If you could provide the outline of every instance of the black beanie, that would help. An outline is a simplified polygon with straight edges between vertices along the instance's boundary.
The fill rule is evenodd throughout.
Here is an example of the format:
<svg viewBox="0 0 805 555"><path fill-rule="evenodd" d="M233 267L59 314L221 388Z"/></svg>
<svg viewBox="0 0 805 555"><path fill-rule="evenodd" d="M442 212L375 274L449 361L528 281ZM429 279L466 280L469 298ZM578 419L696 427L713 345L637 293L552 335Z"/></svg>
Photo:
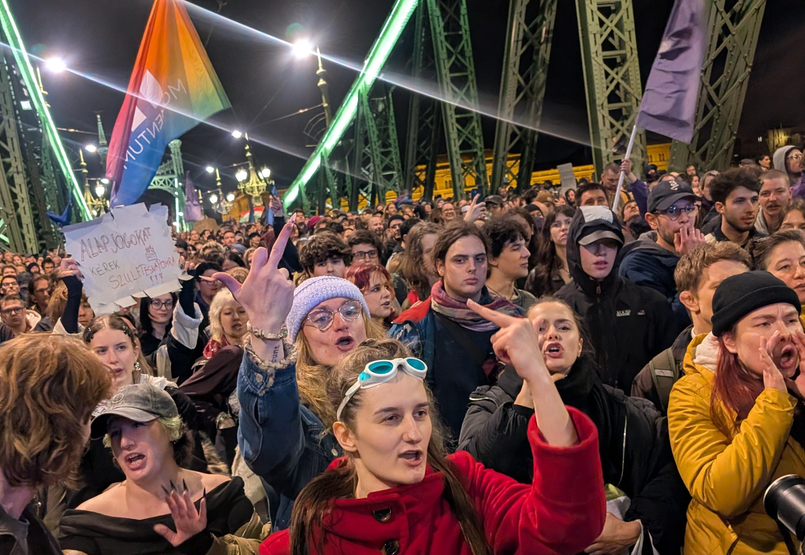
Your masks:
<svg viewBox="0 0 805 555"><path fill-rule="evenodd" d="M714 295L712 304L713 312L712 322L713 326L713 334L717 337L729 330L742 318L751 312L762 307L778 303L788 303L795 307L797 312L801 312L801 304L795 291L788 287L784 282L765 271L750 271L726 278L718 287Z"/></svg>

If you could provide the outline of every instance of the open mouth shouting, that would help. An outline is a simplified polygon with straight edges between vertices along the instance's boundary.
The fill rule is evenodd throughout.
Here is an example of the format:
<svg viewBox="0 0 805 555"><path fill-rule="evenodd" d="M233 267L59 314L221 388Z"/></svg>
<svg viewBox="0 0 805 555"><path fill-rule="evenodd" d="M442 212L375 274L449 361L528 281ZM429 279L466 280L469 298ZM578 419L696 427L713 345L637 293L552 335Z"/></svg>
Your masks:
<svg viewBox="0 0 805 555"><path fill-rule="evenodd" d="M336 348L343 352L348 352L353 349L356 344L355 339L348 335L345 335L338 338L335 343Z"/></svg>
<svg viewBox="0 0 805 555"><path fill-rule="evenodd" d="M551 342L545 344L543 348L543 353L546 358L557 359L561 359L564 353L564 349L560 342Z"/></svg>
<svg viewBox="0 0 805 555"><path fill-rule="evenodd" d="M422 464L424 459L423 455L423 451L419 449L415 449L411 450L407 450L399 455L400 459L402 459L405 464L412 468L418 467Z"/></svg>
<svg viewBox="0 0 805 555"><path fill-rule="evenodd" d="M139 453L131 453L124 458L125 464L130 470L135 471L141 469L145 464L146 459L144 455Z"/></svg>

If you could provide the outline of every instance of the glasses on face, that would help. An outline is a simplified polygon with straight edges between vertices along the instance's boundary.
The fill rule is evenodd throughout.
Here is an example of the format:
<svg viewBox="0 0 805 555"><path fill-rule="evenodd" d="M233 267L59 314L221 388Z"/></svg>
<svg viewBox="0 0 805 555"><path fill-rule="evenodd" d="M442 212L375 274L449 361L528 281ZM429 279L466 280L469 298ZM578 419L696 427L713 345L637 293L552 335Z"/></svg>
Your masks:
<svg viewBox="0 0 805 555"><path fill-rule="evenodd" d="M658 213L662 214L666 216L673 221L677 221L683 212L686 214L691 215L697 210L697 206L693 204L682 206L672 206L665 210L658 211Z"/></svg>
<svg viewBox="0 0 805 555"><path fill-rule="evenodd" d="M792 154L786 158L789 160L801 160L803 156L801 153L794 153L796 154Z"/></svg>
<svg viewBox="0 0 805 555"><path fill-rule="evenodd" d="M150 307L156 309L168 309L168 310L173 308L173 301L171 300L161 301L157 299L152 299L150 302Z"/></svg>
<svg viewBox="0 0 805 555"><path fill-rule="evenodd" d="M306 321L312 326L322 331L326 331L333 325L336 311L345 321L350 322L356 321L362 315L362 306L360 302L356 301L347 301L338 308L335 312L326 308L316 309L307 316Z"/></svg>
<svg viewBox="0 0 805 555"><path fill-rule="evenodd" d="M353 253L353 258L360 260L371 259L378 259L378 253L375 249L371 251L357 251Z"/></svg>
<svg viewBox="0 0 805 555"><path fill-rule="evenodd" d="M23 311L23 307L13 307L9 308L3 309L0 312L4 315L9 316L18 314L22 312Z"/></svg>

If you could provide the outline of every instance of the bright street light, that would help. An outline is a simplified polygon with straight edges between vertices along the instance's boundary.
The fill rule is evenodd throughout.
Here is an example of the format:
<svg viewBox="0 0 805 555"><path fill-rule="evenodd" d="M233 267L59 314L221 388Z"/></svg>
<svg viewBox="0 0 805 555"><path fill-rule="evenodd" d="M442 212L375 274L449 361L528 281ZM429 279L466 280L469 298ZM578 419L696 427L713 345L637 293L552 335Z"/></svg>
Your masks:
<svg viewBox="0 0 805 555"><path fill-rule="evenodd" d="M56 57L46 59L45 64L45 68L49 71L56 73L60 73L66 70L67 68L66 64L62 58Z"/></svg>
<svg viewBox="0 0 805 555"><path fill-rule="evenodd" d="M97 152L98 148L96 145L92 144L87 144L84 148L87 152L92 153L93 153Z"/></svg>
<svg viewBox="0 0 805 555"><path fill-rule="evenodd" d="M231 192L226 195L226 200L229 202L233 202L235 199L235 194L232 192Z"/></svg>
<svg viewBox="0 0 805 555"><path fill-rule="evenodd" d="M213 194L209 196L209 199L210 203L214 205L215 204L218 202L218 196L215 194Z"/></svg>
<svg viewBox="0 0 805 555"><path fill-rule="evenodd" d="M248 172L244 169L240 169L236 174L236 179L240 182L246 181L248 178Z"/></svg>
<svg viewBox="0 0 805 555"><path fill-rule="evenodd" d="M292 44L293 52L295 57L299 59L306 58L311 55L313 47L310 42L306 39L299 39Z"/></svg>
<svg viewBox="0 0 805 555"><path fill-rule="evenodd" d="M100 198L104 196L106 191L104 186L103 185L99 185L95 187L95 193L98 198Z"/></svg>
<svg viewBox="0 0 805 555"><path fill-rule="evenodd" d="M271 172L270 168L265 167L264 168L260 170L259 175L261 178L266 180L270 178Z"/></svg>
<svg viewBox="0 0 805 555"><path fill-rule="evenodd" d="M206 172L211 174L214 173L215 169L215 168L211 166L207 166L205 169Z"/></svg>
<svg viewBox="0 0 805 555"><path fill-rule="evenodd" d="M235 139L239 139L242 138L243 134L242 132L238 130L234 130L231 134Z"/></svg>

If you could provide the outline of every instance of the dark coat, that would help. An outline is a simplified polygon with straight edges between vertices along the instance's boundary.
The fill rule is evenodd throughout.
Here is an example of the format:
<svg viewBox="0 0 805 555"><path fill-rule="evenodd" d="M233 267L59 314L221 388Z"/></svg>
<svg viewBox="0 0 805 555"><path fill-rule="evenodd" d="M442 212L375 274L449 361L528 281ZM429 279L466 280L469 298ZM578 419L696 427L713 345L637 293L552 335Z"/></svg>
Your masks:
<svg viewBox="0 0 805 555"><path fill-rule="evenodd" d="M675 269L680 259L679 255L660 246L656 243L657 231L652 231L640 236L637 241L625 246L621 254L621 261L619 269L619 275L637 285L648 287L656 290L665 296L669 303L676 319L677 333L690 324L690 318L684 306L679 299L674 276Z"/></svg>
<svg viewBox="0 0 805 555"><path fill-rule="evenodd" d="M628 393L635 376L655 355L672 344L679 330L668 322L673 322L673 313L665 297L656 290L636 285L618 275L618 259L609 275L601 281L590 278L582 269L580 259L579 240L594 232L603 230L610 231L622 237L622 232L617 222L610 223L599 220L585 223L580 209L573 220L568 238L567 253L569 271L573 279L557 293L557 297L567 302L584 320L598 361L603 382Z"/></svg>
<svg viewBox="0 0 805 555"><path fill-rule="evenodd" d="M463 334L463 338L455 337L444 317L431 309L431 300L429 298L402 313L388 332L389 337L399 340L407 346L414 356L421 358L427 364L428 370L426 379L440 409L441 418L448 428L453 439L458 437L467 407L469 396L478 386L493 384L498 372L490 367L498 367L496 357L492 348L491 337L496 330L486 331L472 331L462 327L457 333ZM493 300L485 288L479 304L488 305ZM476 352L470 352L462 343L462 339L476 347Z"/></svg>
<svg viewBox="0 0 805 555"><path fill-rule="evenodd" d="M605 483L613 484L630 496L631 504L625 516L626 522L640 519L660 554L678 554L683 540L689 497L676 469L670 448L666 420L645 401L627 397L620 391L602 384L589 357L585 355L578 359L566 378L557 382L557 389L566 405L577 408L589 416L597 426L599 437L599 448ZM522 380L510 366L500 377L496 386L480 388L474 392L462 430L458 448L466 450L486 466L525 483L531 482L531 454L526 433L528 422L534 413L533 409L513 404L522 386Z"/></svg>

